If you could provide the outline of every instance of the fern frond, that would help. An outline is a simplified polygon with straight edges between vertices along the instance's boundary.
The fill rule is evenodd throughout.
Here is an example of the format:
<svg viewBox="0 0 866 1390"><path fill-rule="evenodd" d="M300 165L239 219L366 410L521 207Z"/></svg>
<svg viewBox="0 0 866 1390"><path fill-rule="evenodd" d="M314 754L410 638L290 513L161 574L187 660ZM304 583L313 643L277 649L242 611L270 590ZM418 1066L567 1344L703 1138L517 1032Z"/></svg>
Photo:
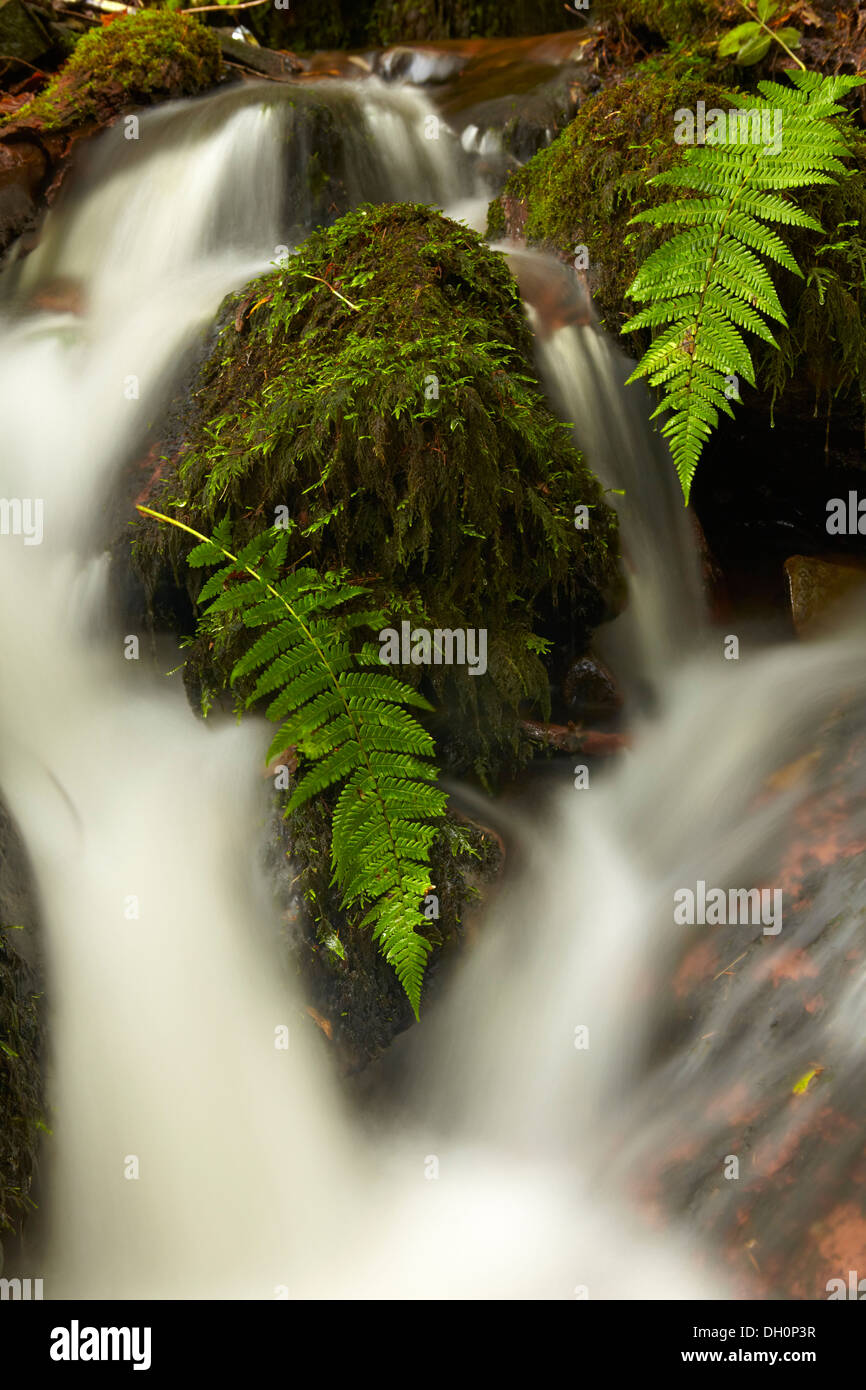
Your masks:
<svg viewBox="0 0 866 1390"><path fill-rule="evenodd" d="M172 518L140 506L139 511L187 532L199 541L189 557L196 566L219 565L200 591L201 623L218 614L240 616L248 628L262 630L232 669L231 684L255 677L247 706L273 694L265 714L279 725L267 755L269 761L289 748L295 748L304 764L287 806L287 814L337 783L343 782L332 817L332 881L340 888L344 908L364 908L362 926L370 927L383 955L396 972L417 1017L430 943L422 933L427 923L420 906L430 887L430 850L448 799L435 785L439 773L432 759L434 741L410 710L432 708L423 697L385 671L365 668L348 643L348 634L361 627L385 628L384 613L356 606L370 595L363 586L347 583L341 575L302 569L280 577L286 554L286 534L275 529L256 536L235 556L230 551L230 531L222 522L210 539Z"/></svg>
<svg viewBox="0 0 866 1390"><path fill-rule="evenodd" d="M642 264L627 293L642 307L626 323L621 331L659 330L629 379L645 377L663 393L656 415L667 416L661 430L668 440L686 500L703 447L718 422L719 412L731 415L730 401L739 398L734 377L755 384L752 356L740 330L746 330L777 346L767 320L786 325L784 310L766 263L771 260L797 276L803 273L774 225L822 231L820 224L793 201L795 191L836 181L845 175L849 148L842 98L865 80L859 77L828 77L803 70L788 73L792 86L764 80L758 84L759 95L731 94L731 105L736 115L736 141L708 144L686 150L680 163L656 176L651 183L687 193L639 213L632 220L673 232ZM781 143L760 143L765 114L774 122L781 115Z"/></svg>

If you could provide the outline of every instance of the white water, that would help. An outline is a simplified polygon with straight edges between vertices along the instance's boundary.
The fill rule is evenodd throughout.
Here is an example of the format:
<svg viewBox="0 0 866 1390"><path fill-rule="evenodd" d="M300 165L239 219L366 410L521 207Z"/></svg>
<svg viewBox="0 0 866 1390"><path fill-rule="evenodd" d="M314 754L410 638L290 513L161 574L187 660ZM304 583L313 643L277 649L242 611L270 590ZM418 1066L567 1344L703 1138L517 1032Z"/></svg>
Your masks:
<svg viewBox="0 0 866 1390"><path fill-rule="evenodd" d="M103 559L92 553L93 521L147 421L157 416L184 348L211 317L223 294L266 266L283 240L279 189L286 152L277 108L221 99L220 120L209 119L207 102L146 116L135 150L100 148L70 205L51 216L42 245L13 281L0 351L0 494L45 501L43 545L0 537L0 783L33 860L48 937L53 1059L46 1296L237 1296L554 1297L682 1297L725 1291L699 1270L682 1234L647 1232L610 1160L626 1116L639 1114L642 1051L653 1013L644 986L681 946L668 920L671 885L738 869L756 823L747 816L751 795L783 749L769 700L785 690L790 723L812 724L839 681L860 679L856 643L756 661L733 697L723 662L679 675L665 714L615 776L586 799L570 791L555 800L544 835L520 827L528 868L497 905L457 987L413 1037L413 1093L402 1121L362 1130L303 1028L268 932L270 907L255 864L268 798L258 768L269 734L257 724L213 730L193 718L179 686L123 659L123 633L111 629ZM419 96L338 90L376 139L378 178L402 197L403 152L426 108ZM83 314L14 313L53 275L81 283ZM447 202L473 196L444 143L427 153L428 198ZM673 1090L650 1121L635 1118L629 1145L679 1117ZM574 1050L576 1025L591 1026L590 1052ZM611 410L589 391L582 409L587 418ZM275 1028L291 1025L289 1052L274 1049ZM138 377L140 399L124 397L128 377ZM438 1180L424 1178L430 1155L441 1164ZM137 1181L123 1176L133 1155L141 1166ZM602 361L596 389L613 390ZM570 343L552 365L565 372Z"/></svg>

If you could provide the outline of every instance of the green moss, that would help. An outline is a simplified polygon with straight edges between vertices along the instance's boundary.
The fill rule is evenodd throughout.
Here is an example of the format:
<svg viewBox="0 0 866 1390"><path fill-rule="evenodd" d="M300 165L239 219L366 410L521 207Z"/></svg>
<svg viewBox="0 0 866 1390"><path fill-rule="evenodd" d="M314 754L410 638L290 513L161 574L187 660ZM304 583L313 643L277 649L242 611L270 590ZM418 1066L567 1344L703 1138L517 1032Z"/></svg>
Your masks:
<svg viewBox="0 0 866 1390"><path fill-rule="evenodd" d="M39 1060L40 1040L39 997L33 990L29 970L7 942L7 930L0 929L0 1231L17 1233L26 1214L33 1206L30 1193L40 1132L45 1128L42 1118L42 1086Z"/></svg>
<svg viewBox="0 0 866 1390"><path fill-rule="evenodd" d="M565 427L551 415L532 370L532 340L513 281L502 257L490 252L476 234L421 206L361 207L309 239L287 268L268 274L230 302L218 342L198 377L184 447L156 500L157 508L178 507L186 521L205 531L228 512L240 539L274 523L277 507L286 507L294 525L290 554L324 569L345 568L368 583L395 621L405 617L430 627L488 629L488 674L480 679L457 667L432 667L427 673L431 696L444 710L439 740L453 766L473 765L485 778L496 771L496 749L518 751L517 716L523 702L545 710L549 684L536 634L579 641L606 615L609 594L619 586L615 519ZM137 550L139 566L154 580L167 559L186 580L183 534L156 526L142 528ZM214 654L199 650L191 655L205 681L214 680ZM575 530L574 507L582 502L592 507L589 531ZM226 651L215 682L223 683L231 653ZM245 331L239 336L234 323L244 304ZM421 667L404 673L418 682Z"/></svg>
<svg viewBox="0 0 866 1390"><path fill-rule="evenodd" d="M108 119L122 109L160 99L192 95L213 85L221 75L224 67L215 35L193 18L160 10L150 10L124 16L81 37L71 56L46 90L8 119L18 122L38 123L47 131Z"/></svg>
<svg viewBox="0 0 866 1390"><path fill-rule="evenodd" d="M627 79L586 100L575 119L550 146L509 177L502 197L491 205L487 229L492 237L501 235L504 220L508 231L521 230L528 241L570 258L578 244L588 247L591 289L600 317L610 332L617 333L626 316L625 291L659 236L654 228L628 225L637 208L665 200L666 191L650 189L647 181L680 157L681 149L674 141L674 112L680 107L694 108L700 98L712 107L725 101L725 91L710 80L709 61L677 52L640 64Z"/></svg>

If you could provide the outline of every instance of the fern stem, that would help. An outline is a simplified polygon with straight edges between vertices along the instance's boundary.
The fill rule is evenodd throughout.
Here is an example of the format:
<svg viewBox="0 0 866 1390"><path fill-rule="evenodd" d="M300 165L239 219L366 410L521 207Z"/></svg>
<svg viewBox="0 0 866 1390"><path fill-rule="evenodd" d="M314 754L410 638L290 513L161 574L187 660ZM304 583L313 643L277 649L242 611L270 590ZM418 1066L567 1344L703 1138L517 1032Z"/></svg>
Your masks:
<svg viewBox="0 0 866 1390"><path fill-rule="evenodd" d="M761 17L751 9L745 0L737 0L741 7L753 21L759 24L771 37L794 61L802 71L806 71L806 66L779 36L777 32L771 29Z"/></svg>
<svg viewBox="0 0 866 1390"><path fill-rule="evenodd" d="M356 305L322 277L311 274L307 272L302 272L305 278L317 281L325 285L336 297L344 302L354 311L360 312L360 306Z"/></svg>
<svg viewBox="0 0 866 1390"><path fill-rule="evenodd" d="M760 156L757 152L753 157L752 166L744 176L735 193L731 198L729 206L719 225L709 261L704 282L699 293L699 302L695 315L695 325L693 349L691 353L688 371L688 389L691 394L699 336L702 326L702 317L706 298L712 279L722 238L725 232L728 222L738 200L758 165ZM689 504L690 487L685 494L685 507Z"/></svg>

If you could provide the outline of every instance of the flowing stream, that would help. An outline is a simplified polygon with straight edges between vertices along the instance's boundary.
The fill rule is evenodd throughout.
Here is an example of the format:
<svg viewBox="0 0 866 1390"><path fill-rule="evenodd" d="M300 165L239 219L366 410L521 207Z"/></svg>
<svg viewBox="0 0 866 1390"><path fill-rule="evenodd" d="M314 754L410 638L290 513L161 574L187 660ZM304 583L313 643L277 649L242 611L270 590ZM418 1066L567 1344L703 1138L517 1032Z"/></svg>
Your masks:
<svg viewBox="0 0 866 1390"><path fill-rule="evenodd" d="M766 777L805 751L844 688L855 702L864 692L859 632L726 663L705 633L691 544L666 460L648 432L642 395L622 386L626 364L592 324L561 329L538 347L547 386L608 487L618 489L634 603L611 640L611 655L657 688L657 713L636 725L635 748L588 796L567 786L550 801L543 828L513 823L523 865L490 908L480 944L447 996L408 1040L412 1090L399 1117L365 1128L306 1035L292 1026L287 1050L273 1044L292 1013L292 988L275 955L271 900L258 863L270 792L258 771L270 735L263 724L205 726L189 709L181 685L124 656L97 536L112 485L164 405L188 351L226 293L268 268L306 229L315 210L303 200L311 134L281 89L250 87L144 114L137 142L117 126L97 140L32 255L8 268L0 292L0 495L41 509L41 537L0 536L0 786L30 852L47 934L54 1127L43 1269L47 1297L558 1297L725 1296L709 1245L669 1220L649 1226L640 1213L634 1171L684 1126L715 1141L695 1098L723 1091L750 1061L754 1085L775 1084L783 1059L751 1054L748 1008L719 1001L710 1031L720 1039L736 1025L735 1044L701 1047L687 1036L650 1081L646 1055L659 1020L655 991L681 955L686 930L671 923L672 892L697 880L761 885L803 789L762 803ZM330 104L355 200L421 200L471 218L484 195L469 158L446 130L428 140L426 98L373 80L315 84ZM863 1064L862 974L846 980L797 1046L804 1064L833 1037L837 1086L852 1086ZM853 881L827 952L831 964L848 958L865 905ZM794 928L813 942L829 908L820 902ZM760 929L739 929L743 948L771 949ZM577 1027L589 1027L590 1050L575 1049ZM76 300L57 308L57 285Z"/></svg>

